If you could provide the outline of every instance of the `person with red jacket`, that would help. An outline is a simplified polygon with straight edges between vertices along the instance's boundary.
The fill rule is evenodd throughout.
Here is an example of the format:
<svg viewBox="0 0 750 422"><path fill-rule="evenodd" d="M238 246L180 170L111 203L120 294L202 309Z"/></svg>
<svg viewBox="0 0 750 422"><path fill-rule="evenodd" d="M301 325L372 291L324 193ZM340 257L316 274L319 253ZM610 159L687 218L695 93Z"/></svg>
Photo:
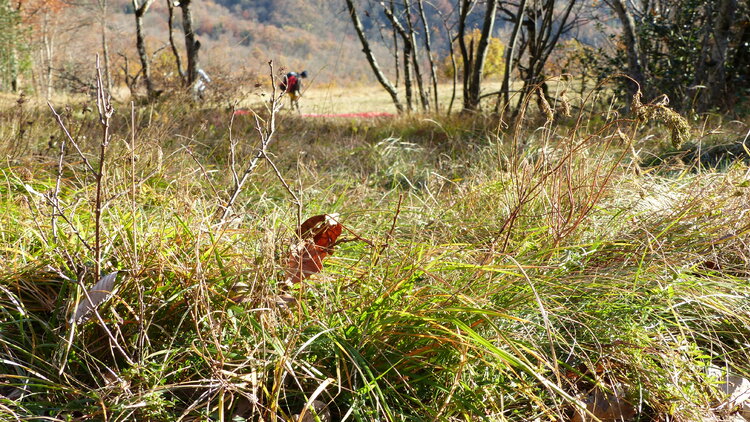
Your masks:
<svg viewBox="0 0 750 422"><path fill-rule="evenodd" d="M302 86L302 79L307 77L307 71L303 71L300 73L294 72L290 72L285 75L282 81L279 85L279 87L284 93L289 94L292 108L296 108L299 112L299 106L298 101L301 96Z"/></svg>

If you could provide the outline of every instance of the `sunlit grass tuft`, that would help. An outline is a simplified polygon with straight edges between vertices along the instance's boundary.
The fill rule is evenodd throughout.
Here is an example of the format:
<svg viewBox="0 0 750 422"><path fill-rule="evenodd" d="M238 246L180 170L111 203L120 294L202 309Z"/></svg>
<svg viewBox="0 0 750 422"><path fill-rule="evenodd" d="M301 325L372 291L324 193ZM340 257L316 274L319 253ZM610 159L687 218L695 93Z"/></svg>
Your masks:
<svg viewBox="0 0 750 422"><path fill-rule="evenodd" d="M33 121L18 145L18 129L0 131L7 158L0 168L3 268L0 272L0 412L22 419L179 420L290 420L304 412L326 420L570 420L593 391L618 392L643 420L694 420L708 416L720 400L706 369L715 366L745 377L750 375L748 281L747 166L739 163L720 173L700 168L634 170L630 147L617 130L632 134L633 120L594 122L550 121L529 111L520 131L504 128L495 117L406 117L389 120L314 121L283 113L268 154L287 186L266 161L250 177L225 222L216 217L233 186L229 111L169 102L135 109L135 146L132 150L129 113L115 114L104 186L102 272L118 271L118 293L98 310L99 317L77 326L69 321L85 290L94 284L92 203L96 188L79 155L69 148L60 162L60 131L44 109L23 109ZM303 217L340 212L344 240L321 272L288 291L297 301L279 305L289 247L297 225L297 209L290 191L300 200ZM87 157L92 157L99 141L95 117L74 107L63 117ZM230 127L239 168L254 156L258 141L253 118L236 115ZM14 122L19 112L10 108L0 115L3 122Z"/></svg>

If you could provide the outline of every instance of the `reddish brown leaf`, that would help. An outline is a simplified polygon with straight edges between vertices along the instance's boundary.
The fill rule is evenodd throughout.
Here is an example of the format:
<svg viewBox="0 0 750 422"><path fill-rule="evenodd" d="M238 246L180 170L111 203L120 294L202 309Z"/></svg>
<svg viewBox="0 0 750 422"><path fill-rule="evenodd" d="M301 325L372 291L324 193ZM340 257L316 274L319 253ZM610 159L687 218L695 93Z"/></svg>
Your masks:
<svg viewBox="0 0 750 422"><path fill-rule="evenodd" d="M580 400L587 410L586 412L579 408L575 408L575 413L571 421L574 422L584 422L597 420L603 422L611 422L631 420L637 413L637 408L629 401L624 398L625 392L618 386L613 387L614 392L607 392L597 386ZM588 412L593 414L596 418L591 417Z"/></svg>
<svg viewBox="0 0 750 422"><path fill-rule="evenodd" d="M324 214L312 217L303 222L297 231L298 238L296 243L291 246L290 256L287 268L287 275L293 283L297 283L310 275L321 271L323 259L333 252L332 248L337 238L342 232L343 227L337 220L338 214Z"/></svg>

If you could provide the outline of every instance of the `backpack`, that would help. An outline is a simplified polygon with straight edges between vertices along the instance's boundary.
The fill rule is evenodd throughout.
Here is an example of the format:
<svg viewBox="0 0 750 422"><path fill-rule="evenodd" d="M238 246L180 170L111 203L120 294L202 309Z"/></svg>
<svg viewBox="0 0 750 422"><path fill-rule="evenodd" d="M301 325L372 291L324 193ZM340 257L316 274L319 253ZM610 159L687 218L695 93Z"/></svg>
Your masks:
<svg viewBox="0 0 750 422"><path fill-rule="evenodd" d="M288 73L284 78L283 81L279 84L279 88L285 92L293 92L297 89L298 81L299 83L297 76L292 73Z"/></svg>

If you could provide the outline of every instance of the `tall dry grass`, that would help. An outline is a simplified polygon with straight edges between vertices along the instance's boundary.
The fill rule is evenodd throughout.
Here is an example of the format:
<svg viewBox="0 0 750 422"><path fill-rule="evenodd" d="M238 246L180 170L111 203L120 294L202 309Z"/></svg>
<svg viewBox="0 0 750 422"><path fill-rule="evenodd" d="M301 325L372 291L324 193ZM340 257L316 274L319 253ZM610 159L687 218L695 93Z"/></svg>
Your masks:
<svg viewBox="0 0 750 422"><path fill-rule="evenodd" d="M241 170L259 153L258 127L268 129L269 111L257 108L258 119L177 99L133 108L121 103L112 117L101 196L101 271L97 274L93 244L97 185L80 154L68 148L61 155L61 132L46 109L21 104L2 111L2 269L0 273L0 411L7 420L561 420L589 415L582 407L592 396L620 397L640 420L695 420L715 414L722 399L706 369L711 366L748 377L748 225L747 165L739 162L719 172L688 162L678 166L642 167L632 159L668 146L668 131L602 110L549 118L530 106L517 125L508 128L492 116L417 116L383 120L312 120L281 112L272 142L223 219L216 216L237 185L231 167ZM340 212L346 238L321 272L293 289L294 305L278 305L288 251L299 218L293 192L304 216ZM61 110L61 119L93 168L97 169L102 129L92 105L75 105ZM117 291L86 323L70 319L99 276L117 271Z"/></svg>

